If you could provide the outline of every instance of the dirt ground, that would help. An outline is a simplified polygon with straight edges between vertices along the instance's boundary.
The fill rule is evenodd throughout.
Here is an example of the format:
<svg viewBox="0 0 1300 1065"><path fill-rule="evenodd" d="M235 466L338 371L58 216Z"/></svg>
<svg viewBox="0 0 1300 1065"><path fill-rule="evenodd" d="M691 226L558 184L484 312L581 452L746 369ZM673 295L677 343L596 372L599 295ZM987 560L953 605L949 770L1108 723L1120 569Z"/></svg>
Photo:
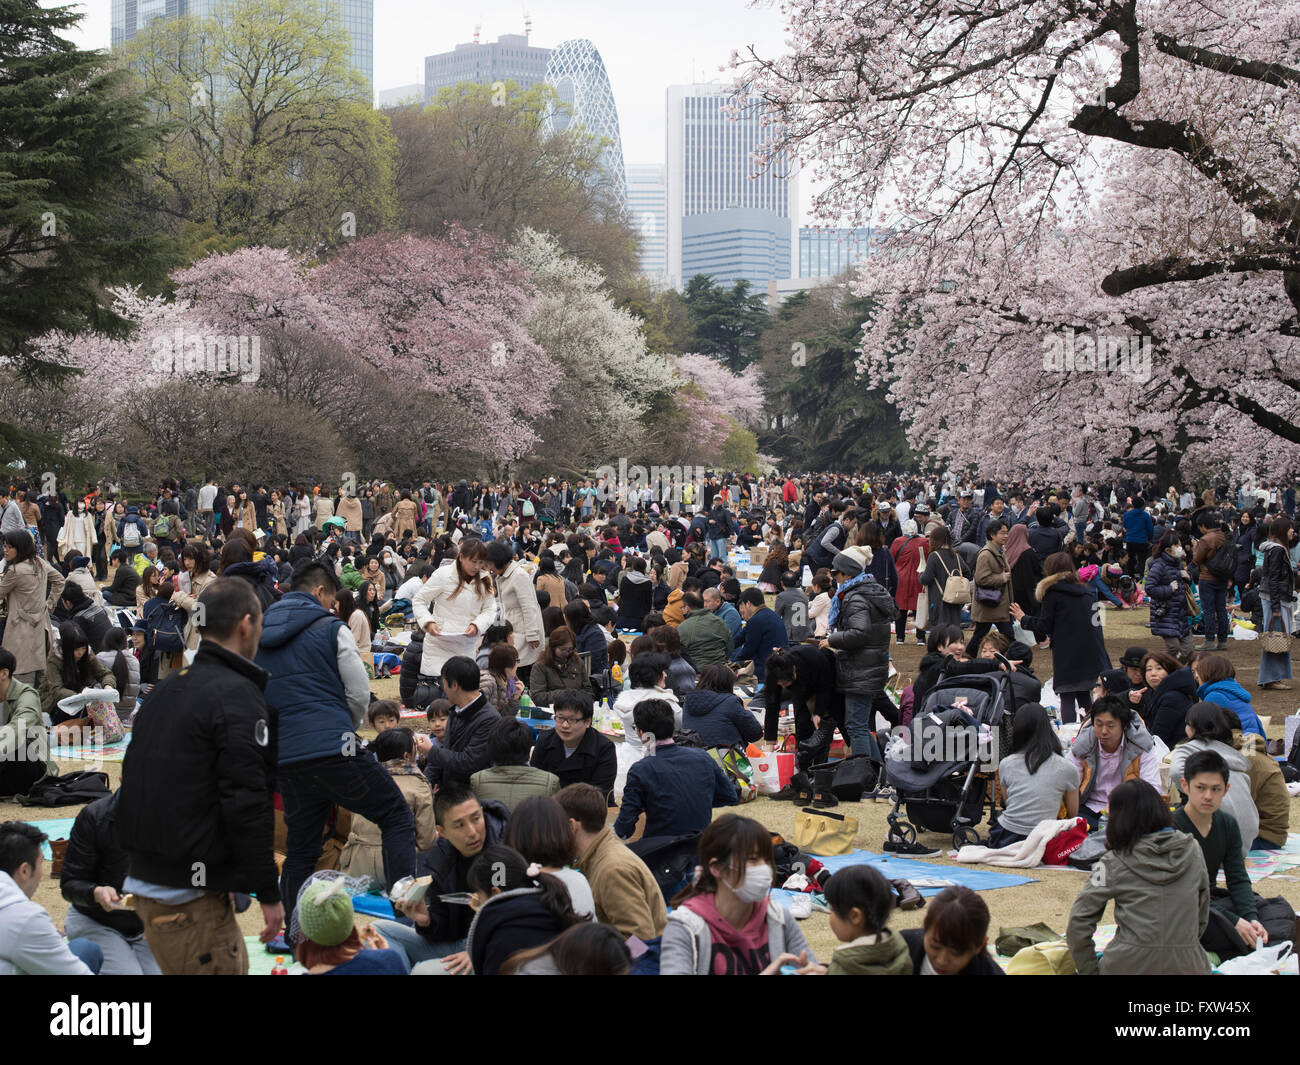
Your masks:
<svg viewBox="0 0 1300 1065"><path fill-rule="evenodd" d="M1024 874L1038 879L1035 883L983 892L992 915L991 935L1001 926L1026 925L1042 921L1061 933L1065 930L1070 907L1083 881L1083 873L1065 870L1030 870ZM1294 691L1260 691L1256 683L1259 655L1257 643L1232 641L1227 654L1238 672L1237 680L1252 694L1256 712L1269 718L1266 730L1270 738L1283 736L1283 716L1295 713L1300 703L1300 686ZM1162 643L1145 629L1146 610L1106 613L1105 641L1114 664L1127 646L1139 643L1156 650ZM884 801L840 805L836 812L859 818L856 847L879 852L885 838L890 804ZM772 830L791 837L798 806L761 797L738 811L758 820ZM801 924L809 943L820 959L827 958L835 945L825 914L815 913ZM0 821L45 819L75 816L78 808L41 809L0 802ZM1265 897L1282 895L1300 910L1300 880L1274 876L1259 882L1254 889ZM907 645L892 644L894 662L907 683L913 675L923 651L910 636ZM39 887L35 900L46 907L61 927L67 908L56 884L47 877ZM1050 649L1035 649L1034 673L1044 682L1051 677ZM924 909L906 913L897 911L891 926L897 929L921 926ZM256 905L240 917L243 929L250 935L260 931L260 914ZM374 682L376 696L397 698L396 678ZM947 834L922 834L919 839L947 852L952 842ZM1300 831L1300 799L1291 800L1291 831ZM121 762L105 765L114 788L121 778ZM929 861L937 867L953 864L944 857ZM60 766L64 772L83 766L67 761ZM618 812L611 810L611 823Z"/></svg>

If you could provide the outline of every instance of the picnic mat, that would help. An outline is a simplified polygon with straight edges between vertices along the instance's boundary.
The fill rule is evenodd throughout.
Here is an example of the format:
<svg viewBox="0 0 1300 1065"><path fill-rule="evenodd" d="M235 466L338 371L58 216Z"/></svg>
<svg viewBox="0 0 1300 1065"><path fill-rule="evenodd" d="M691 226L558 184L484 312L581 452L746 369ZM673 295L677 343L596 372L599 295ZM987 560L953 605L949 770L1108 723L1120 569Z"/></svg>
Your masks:
<svg viewBox="0 0 1300 1065"><path fill-rule="evenodd" d="M45 834L51 840L63 840L69 838L75 818L71 817L42 820L28 818L26 822L33 825ZM43 857L47 860L52 860L52 853L49 843L45 842L41 844Z"/></svg>
<svg viewBox="0 0 1300 1065"><path fill-rule="evenodd" d="M1100 924L1096 928L1092 937L1098 954L1102 954L1114 937L1117 925L1112 924ZM1012 959L997 954L994 948L991 944L988 952L998 965L1005 970ZM1291 957L1287 968L1283 974L1296 975L1295 957ZM1216 965L1211 971L1217 975L1229 975L1221 973Z"/></svg>
<svg viewBox="0 0 1300 1065"><path fill-rule="evenodd" d="M50 758L55 761L74 761L119 762L123 760L126 747L129 744L131 733L127 732L123 740L115 744L93 745L55 746L50 749Z"/></svg>
<svg viewBox="0 0 1300 1065"><path fill-rule="evenodd" d="M947 886L960 884L977 891L1016 886L1036 882L1033 878L1012 874L977 870L964 866L941 865L934 862L877 854L862 849L847 855L818 858L832 873L851 865L873 865L889 880L897 879L943 881L948 883L935 886L918 886L918 890L925 898L937 895ZM774 889L771 896L788 908L795 893L780 889Z"/></svg>
<svg viewBox="0 0 1300 1065"><path fill-rule="evenodd" d="M1278 851L1262 850L1251 850L1245 858L1245 864L1247 873L1253 884L1271 875L1300 869L1300 834L1290 833L1284 848Z"/></svg>
<svg viewBox="0 0 1300 1065"><path fill-rule="evenodd" d="M412 709L403 707L400 711L400 718L405 719L416 718L423 719L427 717L426 711L417 709Z"/></svg>

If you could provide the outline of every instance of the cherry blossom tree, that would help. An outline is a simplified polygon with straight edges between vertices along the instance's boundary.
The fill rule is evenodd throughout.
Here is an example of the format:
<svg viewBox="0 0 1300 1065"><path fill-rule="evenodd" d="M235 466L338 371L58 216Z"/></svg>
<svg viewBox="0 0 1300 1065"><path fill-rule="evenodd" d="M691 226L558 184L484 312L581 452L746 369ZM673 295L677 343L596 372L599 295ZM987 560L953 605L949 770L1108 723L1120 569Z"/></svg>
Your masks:
<svg viewBox="0 0 1300 1065"><path fill-rule="evenodd" d="M1123 469L1169 481L1182 466L1279 473L1300 469L1300 376L1292 370L1300 328L1300 134L1295 87L1300 84L1300 2L1168 3L1145 0L993 0L972 6L909 0L792 0L787 3L790 55L736 57L739 84L775 110L771 149L792 148L824 189L816 206L824 221L888 226L889 242L859 272L857 291L877 297L880 310L864 330L862 367L872 379L892 382L891 394L911 423L910 441L938 458L998 474L1044 472L1084 478ZM1107 373L1096 370L1099 347Z"/></svg>

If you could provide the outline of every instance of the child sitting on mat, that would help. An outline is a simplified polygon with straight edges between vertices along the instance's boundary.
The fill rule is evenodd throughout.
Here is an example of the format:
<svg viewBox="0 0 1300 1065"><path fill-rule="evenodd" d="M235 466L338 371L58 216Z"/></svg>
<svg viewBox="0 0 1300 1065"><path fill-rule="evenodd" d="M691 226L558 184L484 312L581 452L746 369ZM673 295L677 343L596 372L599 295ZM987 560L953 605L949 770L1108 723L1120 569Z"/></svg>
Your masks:
<svg viewBox="0 0 1300 1065"><path fill-rule="evenodd" d="M871 866L859 865L845 868L831 876L825 886L825 898L830 909L829 920L831 930L843 945L834 950L828 971L828 975L913 975L913 965L907 945L901 935L891 932L885 925L895 906L895 892L879 871Z"/></svg>
<svg viewBox="0 0 1300 1065"><path fill-rule="evenodd" d="M990 916L986 903L975 891L960 885L947 888L930 901L922 929L905 929L901 935L908 948L915 975L1006 975L987 951Z"/></svg>

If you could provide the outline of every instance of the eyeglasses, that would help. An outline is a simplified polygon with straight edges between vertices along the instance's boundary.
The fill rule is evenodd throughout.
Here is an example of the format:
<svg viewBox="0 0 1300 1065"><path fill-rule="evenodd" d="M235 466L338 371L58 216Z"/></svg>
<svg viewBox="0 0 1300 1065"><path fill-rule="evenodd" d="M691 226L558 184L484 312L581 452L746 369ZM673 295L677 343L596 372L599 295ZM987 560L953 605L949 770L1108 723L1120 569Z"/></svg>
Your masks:
<svg viewBox="0 0 1300 1065"><path fill-rule="evenodd" d="M563 717L557 716L553 719L555 726L576 726L582 724L586 719L582 717Z"/></svg>

